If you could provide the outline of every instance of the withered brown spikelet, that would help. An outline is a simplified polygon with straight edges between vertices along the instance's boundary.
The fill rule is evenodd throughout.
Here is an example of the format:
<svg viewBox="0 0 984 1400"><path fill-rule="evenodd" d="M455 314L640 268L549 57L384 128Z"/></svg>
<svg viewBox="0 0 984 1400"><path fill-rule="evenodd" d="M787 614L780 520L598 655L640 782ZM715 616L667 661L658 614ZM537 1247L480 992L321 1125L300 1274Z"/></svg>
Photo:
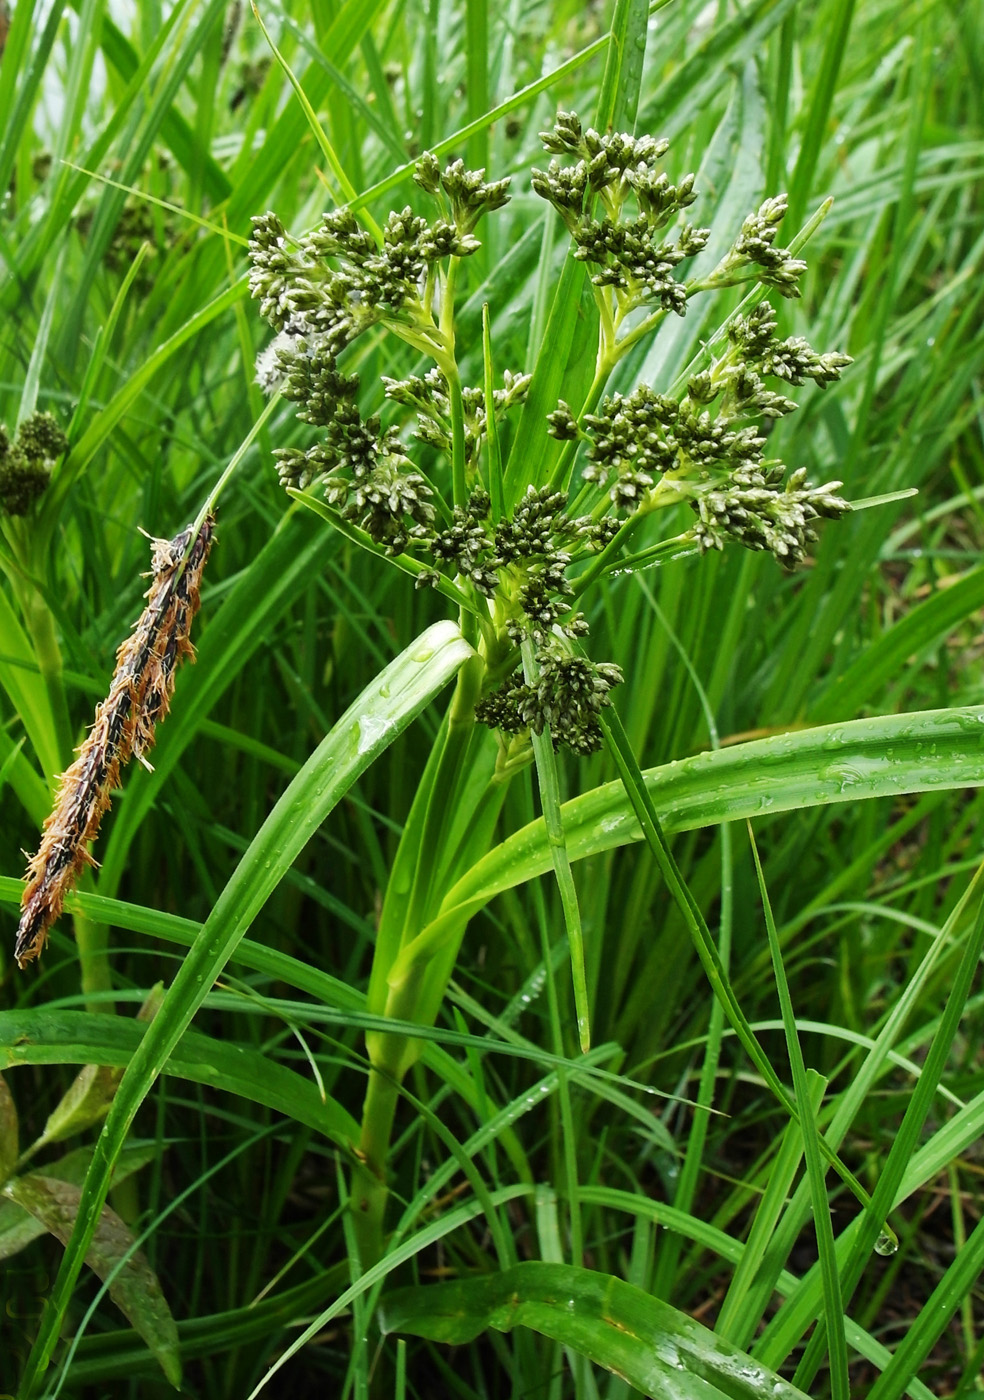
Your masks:
<svg viewBox="0 0 984 1400"><path fill-rule="evenodd" d="M153 539L152 578L146 605L131 635L120 645L109 693L97 708L94 723L70 768L62 775L54 808L45 822L41 845L28 865L14 958L22 968L43 951L50 928L61 914L65 896L85 866L96 864L87 848L96 835L113 790L118 787L120 768L134 756L142 761L155 740L155 725L167 715L177 665L183 657L195 655L189 637L192 621L199 607L199 585L212 543L214 519L209 515L192 542L192 526L168 540Z"/></svg>

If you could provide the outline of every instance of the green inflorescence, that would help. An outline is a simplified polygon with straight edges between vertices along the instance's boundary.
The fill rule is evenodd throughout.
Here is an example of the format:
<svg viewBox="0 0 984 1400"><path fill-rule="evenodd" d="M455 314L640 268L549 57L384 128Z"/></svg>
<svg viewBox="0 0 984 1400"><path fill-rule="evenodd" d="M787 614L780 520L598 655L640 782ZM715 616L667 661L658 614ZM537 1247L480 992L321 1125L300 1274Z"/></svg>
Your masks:
<svg viewBox="0 0 984 1400"><path fill-rule="evenodd" d="M11 516L25 516L48 488L54 462L66 449L68 440L52 415L45 412L35 412L23 420L13 443L4 427L0 425L0 510Z"/></svg>
<svg viewBox="0 0 984 1400"><path fill-rule="evenodd" d="M735 542L770 553L787 569L805 561L821 517L836 518L850 509L834 482L816 486L765 453L769 423L797 408L783 390L811 379L822 389L851 361L840 353L819 354L800 338L779 338L775 311L767 301L731 319L704 367L669 394L640 383L631 393L603 395L604 381L622 356L669 313L683 316L694 295L752 281L794 298L806 264L776 242L786 198L770 198L745 219L735 241L709 273L696 276L691 262L707 245L710 233L682 217L697 198L693 174L672 182L661 165L669 143L651 137L584 130L575 114L562 112L542 143L553 157L547 170L532 171L532 190L555 208L571 234L574 258L587 264L599 315L598 392L577 413L562 399L547 416L548 431L572 456L565 480L530 486L510 508L493 503L487 449L490 427L526 401L531 376L507 371L493 392L460 384L454 350L454 289L457 265L480 247L475 231L483 216L508 202L508 184L425 153L416 166L415 181L438 205L437 217L426 219L408 207L389 216L376 239L346 207L325 215L319 229L295 241L272 212L253 219L250 289L278 336L257 362L258 382L298 404L298 417L321 432L312 447L277 450L278 471L283 485L304 491L319 485L330 513L387 555L413 554L419 587L449 580L477 614L488 672L475 716L505 734L542 733L581 755L600 744L599 714L622 675L615 666L590 662L579 647L588 626L578 608L577 568L592 558L603 573L621 534L658 509L685 501L696 518L683 538L701 551ZM385 398L415 415L415 442L451 459L455 493L449 504L441 494L442 476L424 473L401 430L359 410L360 379L339 369L338 359L357 338L380 325L434 361L424 374L381 381ZM519 679L520 647L525 638L534 644L538 672L532 684ZM578 454L581 477L571 485Z"/></svg>

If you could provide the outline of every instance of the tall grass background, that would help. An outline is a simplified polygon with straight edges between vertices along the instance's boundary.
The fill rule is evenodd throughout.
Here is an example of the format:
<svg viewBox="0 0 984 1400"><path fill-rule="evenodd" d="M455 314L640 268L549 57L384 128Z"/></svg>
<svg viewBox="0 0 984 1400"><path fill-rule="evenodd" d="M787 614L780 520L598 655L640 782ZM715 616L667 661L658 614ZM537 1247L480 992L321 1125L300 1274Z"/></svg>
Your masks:
<svg viewBox="0 0 984 1400"><path fill-rule="evenodd" d="M401 1095L389 1163L388 1245L369 1279L353 1263L348 1151L366 1087L366 988L381 897L446 699L414 693L394 739L352 767L332 726L390 664L447 608L289 502L277 484L271 448L309 442L287 403L265 412L253 363L268 334L246 293L244 247L251 215L271 208L298 234L341 197L300 103L247 7L205 0L123 6L15 4L0 65L0 422L50 409L70 434L70 452L33 517L4 521L0 648L0 891L11 948L23 862L142 600L148 533L167 537L194 519L230 460L191 667L183 673L149 770L128 772L88 877L35 974L0 950L0 1056L26 1148L84 1064L128 1065L142 1033L133 1016L156 982L171 986L203 924L213 942L158 1016L172 1057L127 1074L108 1128L142 1166L113 1190L174 1315L184 1394L229 1397L278 1394L624 1397L634 1392L589 1338L592 1301L572 1294L573 1329L492 1326L496 1280L551 1297L566 1275L511 1273L532 1262L614 1276L677 1312L652 1313L653 1394L770 1396L775 1372L812 1396L969 1396L980 1391L984 1336L979 1138L984 1118L979 986L982 735L982 211L984 40L971 6L855 0L589 5L566 0L370 0L261 6L261 18L303 88L360 203L378 217L414 199L410 162L428 148L514 178L512 203L488 219L458 307L464 381L482 383L484 302L498 367L529 368L552 348L544 336L566 245L526 181L558 108L593 118L610 65L621 126L672 138L668 168L699 171L699 220L726 236L768 193L790 191L790 231L835 197L808 246L803 298L780 304L782 328L855 357L849 373L774 429L775 454L860 498L917 487L920 493L828 526L808 568L792 575L737 549L613 579L596 595L591 649L626 670L616 708L668 831L676 863L716 938L726 985L800 1109L792 1118L732 1030L647 843L602 833L625 796L567 808L584 929L594 1048L578 1054L560 900L541 851L499 845L471 883L481 896L441 1009ZM3 1261L2 1388L70 1396L173 1394L152 1354L83 1269L76 1281L45 1234ZM619 366L615 387L670 384L736 299L675 323ZM475 1277L491 1291L460 1295L478 1336L457 1350L420 1338L434 1283ZM77 1223L74 1266L110 1168L90 1123L64 1172L91 1179ZM701 1320L723 1348L705 1376L666 1361L683 1314ZM881 1253L855 1195L819 1162L817 1126L883 1212ZM367 405L380 375L415 371L413 352L380 337L358 354ZM277 799L317 750L318 766L297 796L309 839L293 860L290 813L263 828ZM563 796L575 799L619 778L611 756L562 763ZM495 842L537 817L535 777L510 785ZM593 367L593 329L576 325L563 397L583 395ZM789 733L775 771L758 740ZM0 1245L24 1214L0 1205Z"/></svg>

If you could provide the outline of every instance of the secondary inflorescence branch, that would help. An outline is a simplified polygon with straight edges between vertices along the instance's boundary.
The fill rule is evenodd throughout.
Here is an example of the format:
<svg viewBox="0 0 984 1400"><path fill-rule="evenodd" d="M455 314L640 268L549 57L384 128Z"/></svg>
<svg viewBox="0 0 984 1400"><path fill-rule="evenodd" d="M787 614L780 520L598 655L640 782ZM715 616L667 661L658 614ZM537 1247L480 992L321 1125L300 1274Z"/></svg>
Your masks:
<svg viewBox="0 0 984 1400"><path fill-rule="evenodd" d="M786 568L802 563L817 536L814 524L820 517L838 518L851 508L837 493L841 482L811 486L802 467L788 475L783 462L765 457L766 422L796 410L796 402L765 384L768 376L789 384L801 384L809 377L821 388L837 379L850 358L836 352L820 355L801 338L778 339L775 311L764 301L746 317L737 316L728 327L729 348L704 371L691 377L681 398L659 394L643 383L627 397L617 394L604 399L597 414L586 414L581 429L564 403L551 416L551 433L562 438L582 436L587 446L583 479L605 489L614 507L645 512L686 500L698 518L690 534L703 550L734 541L754 550L767 550Z"/></svg>

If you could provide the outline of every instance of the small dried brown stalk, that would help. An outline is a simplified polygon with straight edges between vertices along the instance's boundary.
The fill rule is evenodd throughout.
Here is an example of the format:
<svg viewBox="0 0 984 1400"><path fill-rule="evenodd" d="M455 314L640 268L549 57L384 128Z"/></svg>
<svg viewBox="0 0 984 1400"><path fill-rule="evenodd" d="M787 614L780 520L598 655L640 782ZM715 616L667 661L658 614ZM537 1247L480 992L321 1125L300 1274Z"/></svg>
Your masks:
<svg viewBox="0 0 984 1400"><path fill-rule="evenodd" d="M85 866L96 864L87 847L96 835L113 790L119 786L120 768L134 756L146 764L145 754L154 744L156 724L167 715L177 665L183 657L195 655L189 637L192 621L199 606L199 585L212 543L214 519L209 515L192 543L192 526L168 540L152 540L152 583L146 595L148 601L131 635L120 645L109 693L97 708L94 723L70 768L62 775L54 808L45 822L41 846L29 863L15 948L15 958L20 968L43 952L49 930L60 915L66 895Z"/></svg>

